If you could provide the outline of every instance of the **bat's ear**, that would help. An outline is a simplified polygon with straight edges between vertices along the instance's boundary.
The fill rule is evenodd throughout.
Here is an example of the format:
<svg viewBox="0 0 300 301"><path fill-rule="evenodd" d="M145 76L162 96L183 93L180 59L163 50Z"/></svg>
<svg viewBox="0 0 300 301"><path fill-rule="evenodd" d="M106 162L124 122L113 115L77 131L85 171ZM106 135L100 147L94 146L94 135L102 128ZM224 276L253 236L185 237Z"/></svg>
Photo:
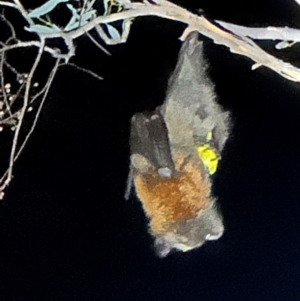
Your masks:
<svg viewBox="0 0 300 301"><path fill-rule="evenodd" d="M130 156L131 164L134 169L140 174L146 174L150 172L154 171L155 168L147 158L140 154L135 153Z"/></svg>
<svg viewBox="0 0 300 301"><path fill-rule="evenodd" d="M172 250L172 246L163 238L156 238L154 246L155 248L155 252L158 257L163 258L167 256L171 251Z"/></svg>

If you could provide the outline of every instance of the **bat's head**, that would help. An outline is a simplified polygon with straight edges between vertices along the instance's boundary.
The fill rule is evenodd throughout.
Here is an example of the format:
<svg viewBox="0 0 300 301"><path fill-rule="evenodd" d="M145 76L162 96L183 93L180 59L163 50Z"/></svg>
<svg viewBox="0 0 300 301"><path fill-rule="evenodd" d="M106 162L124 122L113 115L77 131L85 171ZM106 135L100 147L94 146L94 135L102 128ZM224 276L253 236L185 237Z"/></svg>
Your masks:
<svg viewBox="0 0 300 301"><path fill-rule="evenodd" d="M203 162L196 156L186 158L182 155L178 153L174 153L174 160L178 173L170 177L162 177L148 161L147 159L139 155L135 155L131 157L134 173L134 180L137 194L150 221L149 230L155 239L155 247L157 255L161 257L167 256L172 250L176 250L185 252L199 247L209 240L216 240L221 237L224 231L223 220L215 201L210 192L211 187L209 174L204 170Z"/></svg>
<svg viewBox="0 0 300 301"><path fill-rule="evenodd" d="M221 215L214 202L210 206L204 210L200 211L195 218L180 221L176 222L172 228L172 230L164 235L156 237L155 242L155 248L156 252L159 257L165 257L173 250L185 252L199 247L203 245L207 241L216 240L220 238L223 234L224 230L223 220Z"/></svg>

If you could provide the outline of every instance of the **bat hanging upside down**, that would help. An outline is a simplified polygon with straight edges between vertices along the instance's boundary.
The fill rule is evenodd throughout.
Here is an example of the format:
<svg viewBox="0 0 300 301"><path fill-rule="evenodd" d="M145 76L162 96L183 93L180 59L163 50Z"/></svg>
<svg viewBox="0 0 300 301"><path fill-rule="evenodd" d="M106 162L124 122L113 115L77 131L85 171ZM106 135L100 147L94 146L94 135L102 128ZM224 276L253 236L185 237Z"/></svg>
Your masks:
<svg viewBox="0 0 300 301"><path fill-rule="evenodd" d="M201 246L208 240L216 240L222 236L224 229L222 217L216 206L216 201L211 192L211 175L216 172L223 148L229 134L229 113L223 111L217 102L214 87L207 73L207 64L203 52L203 43L199 41L197 32L192 32L188 36L182 46L175 70L169 81L165 102L153 112L144 112L135 114L131 121L130 147L131 151L130 164L130 174L127 191L128 198L132 180L138 197L149 220L149 231L155 239L155 248L158 256L165 257L173 249L185 252Z"/></svg>

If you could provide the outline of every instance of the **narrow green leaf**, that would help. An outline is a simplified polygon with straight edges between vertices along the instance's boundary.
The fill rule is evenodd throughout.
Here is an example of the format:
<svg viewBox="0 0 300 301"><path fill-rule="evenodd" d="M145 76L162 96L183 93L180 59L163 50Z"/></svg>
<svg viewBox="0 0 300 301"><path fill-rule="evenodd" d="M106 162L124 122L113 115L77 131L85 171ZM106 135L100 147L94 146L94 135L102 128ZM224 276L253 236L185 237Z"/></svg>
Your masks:
<svg viewBox="0 0 300 301"><path fill-rule="evenodd" d="M108 24L104 24L107 26L107 29L111 37L114 41L119 42L121 41L121 37L118 31L112 26Z"/></svg>
<svg viewBox="0 0 300 301"><path fill-rule="evenodd" d="M86 24L95 16L96 12L97 11L93 10L85 13L80 17L75 19L74 17L74 20L72 16L72 18L69 23L68 23L64 29L65 31L69 31L78 28L79 26L83 26ZM80 25L79 23L80 21Z"/></svg>
<svg viewBox="0 0 300 301"><path fill-rule="evenodd" d="M59 3L67 2L70 0L50 0L48 1L39 7L31 11L28 15L31 18L37 18L48 13L54 9Z"/></svg>
<svg viewBox="0 0 300 301"><path fill-rule="evenodd" d="M41 34L49 34L56 33L60 32L60 30L57 26L47 27L49 26L39 25L33 25L29 27L25 27L26 30L30 32L35 32Z"/></svg>

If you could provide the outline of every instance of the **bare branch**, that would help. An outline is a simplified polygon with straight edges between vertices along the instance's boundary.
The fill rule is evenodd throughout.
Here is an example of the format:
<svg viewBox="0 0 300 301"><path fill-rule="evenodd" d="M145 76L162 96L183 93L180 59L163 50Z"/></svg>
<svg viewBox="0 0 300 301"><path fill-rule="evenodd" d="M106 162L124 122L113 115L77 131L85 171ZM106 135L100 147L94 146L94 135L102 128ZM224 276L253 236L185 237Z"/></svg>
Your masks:
<svg viewBox="0 0 300 301"><path fill-rule="evenodd" d="M94 77L99 80L103 80L104 79L95 73L87 69L80 67L75 64L71 63L62 63L64 64L60 64L60 66L70 66L75 67L75 68L84 72Z"/></svg>
<svg viewBox="0 0 300 301"><path fill-rule="evenodd" d="M17 160L17 159L21 153L27 143L28 140L33 132L35 128L42 109L45 101L47 97L51 86L59 66L60 59L57 59L55 64L50 74L46 84L45 85L45 92L42 99L38 109L33 123L21 146L16 155L14 161Z"/></svg>
<svg viewBox="0 0 300 301"><path fill-rule="evenodd" d="M7 20L4 14L4 12L0 15L0 19L4 19L2 20L7 24L10 29L11 33L11 37L12 39L16 39L16 35L15 30L13 26L9 20Z"/></svg>
<svg viewBox="0 0 300 301"><path fill-rule="evenodd" d="M14 4L10 2L6 1L0 1L0 5L3 6L11 7L14 8L18 9L18 7Z"/></svg>
<svg viewBox="0 0 300 301"><path fill-rule="evenodd" d="M165 0L156 0L157 4L145 3L126 3L127 10L112 14L98 17L84 25L72 31L67 32L41 33L38 35L44 39L63 38L69 50L67 54L62 55L56 50L46 47L44 51L47 51L56 57L63 57L67 62L75 53L75 49L73 40L95 28L99 33L99 24L115 22L113 21L127 20L138 17L147 16L155 16L180 22L186 24L188 27L184 36L190 31L196 30L210 38L217 44L225 45L230 48L231 52L239 54L251 58L254 62L254 69L258 66L266 66L289 80L300 82L300 69L271 56L254 43L251 39L247 38L247 35L253 36L254 29L247 31L242 27L230 27L234 34L214 25L204 17L195 15L183 8ZM21 42L14 45L14 47L23 47L34 46L39 47L39 42ZM273 27L268 30L271 38L280 38L279 30ZM290 29L283 31L282 36L286 40L292 33L299 34L299 31ZM268 37L259 29L255 31L255 37ZM11 48L3 47L1 51L13 48L11 46L6 46ZM222 22L222 26L229 26L228 23ZM17 0L15 0L19 8L22 8ZM127 27L127 33L129 32Z"/></svg>
<svg viewBox="0 0 300 301"><path fill-rule="evenodd" d="M57 59L55 64L51 72L47 81L42 90L31 99L30 103L32 103L36 98L42 94L43 94L43 96L38 109L35 116L33 123L22 144L19 149L14 158L14 162L17 160L27 143L35 128L41 112L43 106L55 76L59 66L60 59ZM3 191L8 184L6 179L6 182L1 186L0 193L0 200L4 195ZM0 180L0 183L3 183L4 180L7 176L10 169L8 168ZM14 118L15 117L19 116L19 111L14 114Z"/></svg>
<svg viewBox="0 0 300 301"><path fill-rule="evenodd" d="M88 32L86 33L87 35L93 43L105 53L110 56L112 55L101 45L92 37L92 34L91 36Z"/></svg>
<svg viewBox="0 0 300 301"><path fill-rule="evenodd" d="M0 67L0 74L2 74L1 79L1 84L3 97L6 108L11 118L12 114L10 110L10 107L8 103L7 97L7 93L5 87L4 77L3 74L4 74L3 70L4 62L6 58L6 54L4 51L1 56Z"/></svg>
<svg viewBox="0 0 300 301"><path fill-rule="evenodd" d="M15 9L19 10L19 11L26 21L31 25L35 24L34 23L30 17L28 17L28 15L26 11L22 5L19 1L20 0L14 0L14 3L12 3L8 1L0 1L0 6L15 8Z"/></svg>
<svg viewBox="0 0 300 301"><path fill-rule="evenodd" d="M6 51L14 49L23 48L36 47L40 48L41 46L41 42L37 41L23 42L18 41L16 44L3 46L4 47L0 48L0 54L4 51ZM59 49L56 49L46 46L44 47L44 51L45 51L51 54L54 58L58 58L68 60L69 58L69 54L62 54Z"/></svg>
<svg viewBox="0 0 300 301"><path fill-rule="evenodd" d="M6 179L0 188L0 191L3 192L3 191L9 184L12 178L13 165L14 165L15 158L17 146L19 138L20 131L23 123L24 118L29 101L30 90L33 76L41 59L42 55L44 51L45 41L43 38L41 41L41 45L34 63L29 73L25 89L25 94L23 100L23 105L19 115L18 122L16 127L14 136L10 155L9 166L7 174Z"/></svg>
<svg viewBox="0 0 300 301"><path fill-rule="evenodd" d="M270 55L263 50L250 39L244 36L236 34L233 34L209 22L205 17L194 15L185 9L165 0L156 0L157 5L137 3L131 3L129 9L121 12L103 16L99 16L85 25L75 30L63 34L59 33L41 34L45 39L57 38L61 37L65 39L65 36L72 40L95 28L99 24L106 23L133 18L145 16L155 16L181 22L188 26L183 36L183 40L189 31L196 30L213 40L217 44L227 46L231 52L251 58L255 62L254 67L265 66L271 69L286 78L293 81L300 82L300 69L297 68Z"/></svg>

